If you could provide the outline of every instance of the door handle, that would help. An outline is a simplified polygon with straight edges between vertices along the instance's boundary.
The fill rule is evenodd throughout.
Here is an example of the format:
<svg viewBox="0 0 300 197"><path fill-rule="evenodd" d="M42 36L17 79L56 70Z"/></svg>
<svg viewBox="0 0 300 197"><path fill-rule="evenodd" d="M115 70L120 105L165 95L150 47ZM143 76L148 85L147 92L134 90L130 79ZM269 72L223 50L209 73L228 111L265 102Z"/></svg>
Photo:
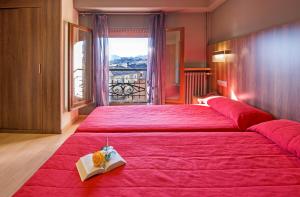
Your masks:
<svg viewBox="0 0 300 197"><path fill-rule="evenodd" d="M41 64L38 64L38 73L41 74Z"/></svg>

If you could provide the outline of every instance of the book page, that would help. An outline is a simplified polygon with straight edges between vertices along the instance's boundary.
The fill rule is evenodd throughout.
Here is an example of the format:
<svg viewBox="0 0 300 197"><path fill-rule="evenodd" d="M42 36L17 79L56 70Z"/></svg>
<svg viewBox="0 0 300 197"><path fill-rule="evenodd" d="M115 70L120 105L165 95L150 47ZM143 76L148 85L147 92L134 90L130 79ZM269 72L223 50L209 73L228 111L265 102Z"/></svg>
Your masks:
<svg viewBox="0 0 300 197"><path fill-rule="evenodd" d="M115 153L108 162L105 163L105 172L107 172L116 168L125 164L126 164L126 161L120 156L116 150L115 151L114 149Z"/></svg>
<svg viewBox="0 0 300 197"><path fill-rule="evenodd" d="M95 174L103 173L105 171L103 167L95 167L93 163L92 156L94 154L89 154L80 158L78 162L76 164L78 170L81 178L81 180L85 180L92 176L97 175Z"/></svg>
<svg viewBox="0 0 300 197"><path fill-rule="evenodd" d="M81 161L79 159L76 163L76 165L80 178L82 182L87 178L87 174L83 165Z"/></svg>

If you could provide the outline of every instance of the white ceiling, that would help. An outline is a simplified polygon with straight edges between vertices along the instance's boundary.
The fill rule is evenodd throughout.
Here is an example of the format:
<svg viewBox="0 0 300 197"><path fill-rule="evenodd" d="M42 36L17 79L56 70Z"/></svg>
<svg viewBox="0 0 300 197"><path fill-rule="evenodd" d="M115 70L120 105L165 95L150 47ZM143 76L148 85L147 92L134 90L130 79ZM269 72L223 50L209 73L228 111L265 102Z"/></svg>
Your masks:
<svg viewBox="0 0 300 197"><path fill-rule="evenodd" d="M81 11L93 10L93 11L116 12L139 12L143 11L150 12L154 11L177 12L208 12L212 11L225 2L227 0L74 0L74 4L75 8Z"/></svg>

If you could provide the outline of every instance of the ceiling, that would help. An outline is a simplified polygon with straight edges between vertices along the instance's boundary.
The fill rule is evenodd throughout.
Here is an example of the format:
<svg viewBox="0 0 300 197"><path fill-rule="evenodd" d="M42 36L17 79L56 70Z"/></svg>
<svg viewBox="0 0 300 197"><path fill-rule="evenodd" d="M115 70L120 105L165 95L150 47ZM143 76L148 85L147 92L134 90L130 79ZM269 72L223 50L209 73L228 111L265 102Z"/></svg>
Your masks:
<svg viewBox="0 0 300 197"><path fill-rule="evenodd" d="M189 12L193 13L202 12L211 12L227 0L74 0L74 4L75 8L81 11L86 11L88 10L93 11L116 12L151 12L155 11L176 12Z"/></svg>

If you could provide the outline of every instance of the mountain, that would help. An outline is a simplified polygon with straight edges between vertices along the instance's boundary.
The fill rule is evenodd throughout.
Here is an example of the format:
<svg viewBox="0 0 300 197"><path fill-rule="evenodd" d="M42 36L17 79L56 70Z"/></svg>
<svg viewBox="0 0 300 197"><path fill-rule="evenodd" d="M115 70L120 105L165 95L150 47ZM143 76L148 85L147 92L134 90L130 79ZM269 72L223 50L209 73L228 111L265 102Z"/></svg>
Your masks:
<svg viewBox="0 0 300 197"><path fill-rule="evenodd" d="M117 55L112 55L110 58L110 60L114 60L122 58L121 57Z"/></svg>

